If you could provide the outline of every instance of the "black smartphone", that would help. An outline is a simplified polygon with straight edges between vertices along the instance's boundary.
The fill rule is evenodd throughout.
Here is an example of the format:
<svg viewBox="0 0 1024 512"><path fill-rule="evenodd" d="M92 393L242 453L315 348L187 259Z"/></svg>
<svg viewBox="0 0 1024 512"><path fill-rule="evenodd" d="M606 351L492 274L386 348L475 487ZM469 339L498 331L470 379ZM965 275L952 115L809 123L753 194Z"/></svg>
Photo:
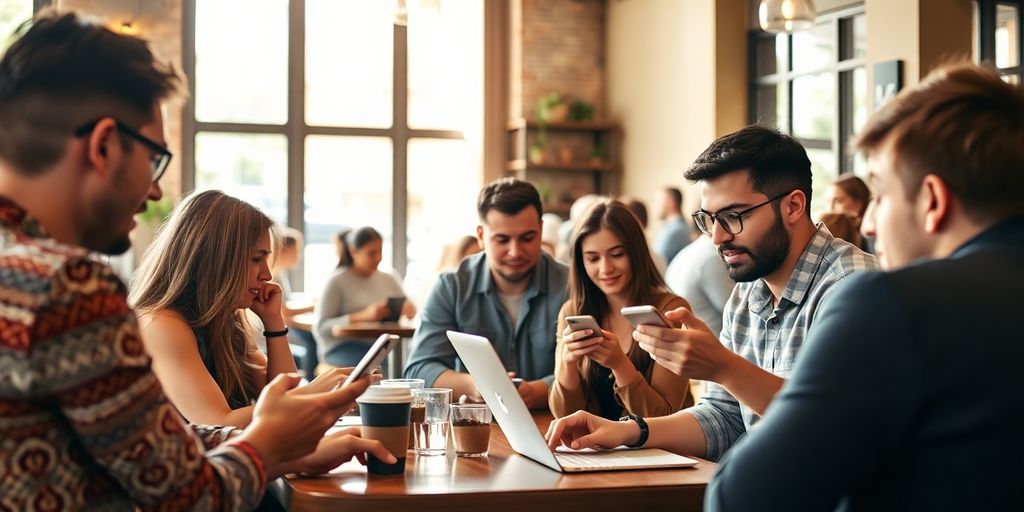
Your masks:
<svg viewBox="0 0 1024 512"><path fill-rule="evenodd" d="M387 301L388 313L386 317L384 317L383 321L392 322L398 321L405 303L406 299L405 297L390 297Z"/></svg>
<svg viewBox="0 0 1024 512"><path fill-rule="evenodd" d="M384 333L379 337L364 356L341 386L347 385L369 374L382 363L389 353L394 347L396 343L400 342L400 338L396 335Z"/></svg>

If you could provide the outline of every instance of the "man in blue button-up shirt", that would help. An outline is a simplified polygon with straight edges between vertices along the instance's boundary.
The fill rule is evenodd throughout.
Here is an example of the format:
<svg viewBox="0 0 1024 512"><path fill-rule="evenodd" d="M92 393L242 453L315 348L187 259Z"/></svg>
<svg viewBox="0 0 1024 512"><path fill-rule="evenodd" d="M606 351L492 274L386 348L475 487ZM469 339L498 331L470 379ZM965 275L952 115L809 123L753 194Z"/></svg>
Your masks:
<svg viewBox="0 0 1024 512"><path fill-rule="evenodd" d="M422 378L427 386L452 388L454 396L465 395L472 398L479 398L476 388L445 333L449 329L485 336L491 341L506 368L525 380L518 389L528 407L546 407L548 390L553 378L556 322L559 310L566 300L567 269L541 251L541 202L536 189L528 182L512 179L501 179L490 184L481 191L478 201L480 224L477 228L477 237L484 249L483 253L466 258L455 271L441 274L422 311L421 322L414 336L414 347L405 371L406 378Z"/></svg>

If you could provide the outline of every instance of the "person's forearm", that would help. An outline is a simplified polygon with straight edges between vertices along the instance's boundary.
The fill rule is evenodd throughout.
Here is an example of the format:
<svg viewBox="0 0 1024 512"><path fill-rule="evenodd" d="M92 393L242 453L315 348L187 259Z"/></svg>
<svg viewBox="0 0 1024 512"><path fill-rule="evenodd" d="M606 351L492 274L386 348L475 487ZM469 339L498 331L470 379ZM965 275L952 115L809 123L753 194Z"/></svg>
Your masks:
<svg viewBox="0 0 1024 512"><path fill-rule="evenodd" d="M459 396L464 395L473 398L478 398L478 392L471 376L468 374L457 372L453 370L447 370L437 377L433 387L448 388L453 389L452 396L453 401L457 401Z"/></svg>
<svg viewBox="0 0 1024 512"><path fill-rule="evenodd" d="M267 349L267 362L266 383L270 382L278 375L284 373L294 373L298 371L286 336L268 337L266 341Z"/></svg>
<svg viewBox="0 0 1024 512"><path fill-rule="evenodd" d="M579 369L576 363L558 362L555 374L557 384L563 389L567 391L577 391L580 387L580 374Z"/></svg>
<svg viewBox="0 0 1024 512"><path fill-rule="evenodd" d="M629 385L637 379L643 379L643 377L636 369L628 358L624 356L623 358L610 368L611 371L616 383L620 387L625 387Z"/></svg>
<svg viewBox="0 0 1024 512"><path fill-rule="evenodd" d="M735 360L719 379L718 383L728 391L738 400L752 409L757 415L763 415L766 409L782 386L785 380L762 369L739 356Z"/></svg>
<svg viewBox="0 0 1024 512"><path fill-rule="evenodd" d="M698 457L704 457L707 449L704 433L697 421L692 415L684 410L668 416L649 418L645 418L649 427L649 435L648 440L644 446L652 448L659 448L683 455L690 455ZM636 442L636 438L631 438L630 443Z"/></svg>
<svg viewBox="0 0 1024 512"><path fill-rule="evenodd" d="M247 427L251 423L253 406L248 406L221 413L212 413L208 411L197 412L191 415L187 407L179 407L179 409L189 422L207 425L212 425L231 426L243 428Z"/></svg>

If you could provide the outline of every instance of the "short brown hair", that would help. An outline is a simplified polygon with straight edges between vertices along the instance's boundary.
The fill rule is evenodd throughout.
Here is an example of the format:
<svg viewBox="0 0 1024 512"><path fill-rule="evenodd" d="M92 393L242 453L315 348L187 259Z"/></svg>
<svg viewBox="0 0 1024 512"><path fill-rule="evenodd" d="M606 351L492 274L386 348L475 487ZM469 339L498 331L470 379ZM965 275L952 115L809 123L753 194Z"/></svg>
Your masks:
<svg viewBox="0 0 1024 512"><path fill-rule="evenodd" d="M529 207L533 207L537 211L538 220L543 213L539 194L534 186L528 182L509 177L496 180L486 185L481 191L478 198L477 208L480 221L484 221L487 214L492 209L506 215L514 215Z"/></svg>
<svg viewBox="0 0 1024 512"><path fill-rule="evenodd" d="M102 117L113 117L133 129L151 121L153 109L159 102L180 90L181 79L170 63L157 61L145 40L116 33L100 25L83 19L73 12L59 13L53 10L42 12L0 58L0 158L22 173L38 175L61 159L68 139L78 127Z"/></svg>
<svg viewBox="0 0 1024 512"><path fill-rule="evenodd" d="M1007 83L992 68L966 63L944 66L932 72L920 83L903 91L874 114L851 142L855 149L870 153L890 143L907 198L915 196L924 177L932 173L942 179L962 203L965 213L977 220L998 218L1021 211L1024 207L1019 195L1024 188L1024 94L1020 86Z"/></svg>

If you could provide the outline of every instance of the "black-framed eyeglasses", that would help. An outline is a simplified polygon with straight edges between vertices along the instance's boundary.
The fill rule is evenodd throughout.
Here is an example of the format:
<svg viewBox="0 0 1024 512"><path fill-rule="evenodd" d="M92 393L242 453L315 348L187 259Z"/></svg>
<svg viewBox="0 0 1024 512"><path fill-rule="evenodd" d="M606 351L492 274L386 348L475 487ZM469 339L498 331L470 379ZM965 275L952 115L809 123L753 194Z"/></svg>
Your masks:
<svg viewBox="0 0 1024 512"><path fill-rule="evenodd" d="M166 170L173 156L172 152L162 145L134 130L126 126L121 122L115 119L115 123L118 131L130 137L143 145L153 153L150 159L150 164L152 175L152 181L157 183ZM76 137L82 137L91 133L100 120L98 119L85 124L76 129L74 133Z"/></svg>
<svg viewBox="0 0 1024 512"><path fill-rule="evenodd" d="M789 195L793 191L789 191L769 199L763 202L740 211L722 211L713 213L702 210L692 213L691 215L700 231L710 235L715 223L719 223L726 232L734 236L740 234L743 229L743 218L747 216L754 210Z"/></svg>

